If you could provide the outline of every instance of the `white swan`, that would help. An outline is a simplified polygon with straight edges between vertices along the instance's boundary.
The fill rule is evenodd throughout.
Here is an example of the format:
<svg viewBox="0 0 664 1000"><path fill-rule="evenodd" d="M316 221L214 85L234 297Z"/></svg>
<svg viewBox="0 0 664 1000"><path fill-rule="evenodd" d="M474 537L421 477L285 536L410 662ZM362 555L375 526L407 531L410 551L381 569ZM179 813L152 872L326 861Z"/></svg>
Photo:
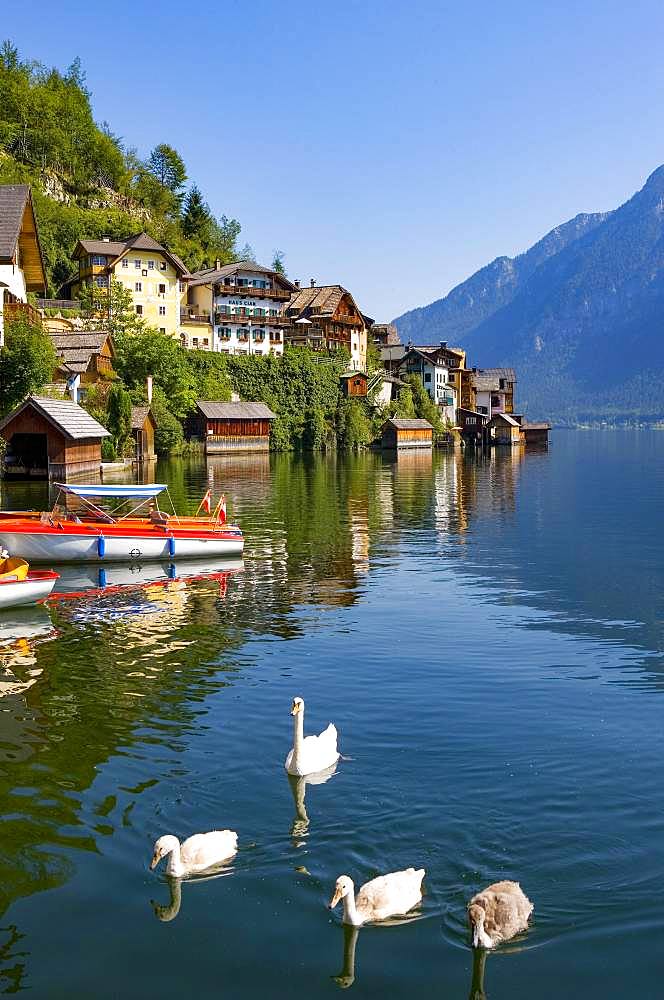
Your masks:
<svg viewBox="0 0 664 1000"><path fill-rule="evenodd" d="M294 697L290 714L294 717L294 744L285 761L285 769L290 775L300 776L324 770L336 762L340 757L337 747L337 729L332 723L318 736L312 735L304 738L304 702L302 698Z"/></svg>
<svg viewBox="0 0 664 1000"><path fill-rule="evenodd" d="M153 870L164 856L168 856L167 874L178 878L205 871L230 859L237 851L237 834L229 829L193 835L181 844L176 836L164 835L156 841L150 866Z"/></svg>
<svg viewBox="0 0 664 1000"><path fill-rule="evenodd" d="M510 881L501 881L490 886L473 896L468 905L468 917L473 936L472 944L475 948L480 947L489 949L527 929L529 918L533 911L533 905L523 892L518 882Z"/></svg>
<svg viewBox="0 0 664 1000"><path fill-rule="evenodd" d="M343 922L357 927L365 923L385 920L391 917L404 915L422 900L421 884L425 875L425 869L409 869L380 876L363 885L355 897L354 884L350 876L342 875L337 879L334 894L329 905L331 910L343 899L344 916Z"/></svg>

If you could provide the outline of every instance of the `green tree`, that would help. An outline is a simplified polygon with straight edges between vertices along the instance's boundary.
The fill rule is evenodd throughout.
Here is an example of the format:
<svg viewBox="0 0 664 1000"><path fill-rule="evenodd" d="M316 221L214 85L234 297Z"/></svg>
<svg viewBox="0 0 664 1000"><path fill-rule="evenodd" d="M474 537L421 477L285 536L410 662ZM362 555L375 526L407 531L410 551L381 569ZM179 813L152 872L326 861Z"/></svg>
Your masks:
<svg viewBox="0 0 664 1000"><path fill-rule="evenodd" d="M118 454L124 454L131 436L131 420L132 406L130 394L120 385L114 385L109 390L107 402L107 428L113 436L115 449Z"/></svg>
<svg viewBox="0 0 664 1000"><path fill-rule="evenodd" d="M198 187L194 184L188 192L185 200L182 218L182 230L186 237L195 237L202 243L207 245L210 241L212 223L213 219L209 207L205 201Z"/></svg>
<svg viewBox="0 0 664 1000"><path fill-rule="evenodd" d="M150 171L157 179L161 185L173 194L177 195L187 179L187 175L184 162L175 149L167 144L163 143L156 146L152 151L149 157L147 166Z"/></svg>
<svg viewBox="0 0 664 1000"><path fill-rule="evenodd" d="M148 330L145 321L136 312L130 290L115 278L111 278L109 286L103 288L93 284L82 289L80 294L81 308L85 316L86 327L93 329L100 327L112 333L117 347L121 346L124 338L129 335L134 336Z"/></svg>
<svg viewBox="0 0 664 1000"><path fill-rule="evenodd" d="M183 440L183 429L181 424L169 409L166 393L157 385L153 391L151 406L156 423L155 440L155 450L160 456L175 452L181 448Z"/></svg>
<svg viewBox="0 0 664 1000"><path fill-rule="evenodd" d="M197 381L190 362L190 354L173 337L148 328L130 337L120 339L115 367L128 389L137 388L142 391L148 375L153 375L155 385L164 392L168 407L176 418L184 419L194 408L197 395Z"/></svg>
<svg viewBox="0 0 664 1000"><path fill-rule="evenodd" d="M20 317L5 322L5 344L0 350L0 414L5 414L15 407L29 394L43 389L44 385L52 380L57 361L56 354L49 336L39 327L31 324L26 318Z"/></svg>
<svg viewBox="0 0 664 1000"><path fill-rule="evenodd" d="M340 447L347 450L355 449L369 444L373 436L371 424L365 405L359 401L343 398L340 402L337 417L337 432Z"/></svg>
<svg viewBox="0 0 664 1000"><path fill-rule="evenodd" d="M272 262L272 270L279 274L286 275L285 264L285 255L283 251L275 249Z"/></svg>

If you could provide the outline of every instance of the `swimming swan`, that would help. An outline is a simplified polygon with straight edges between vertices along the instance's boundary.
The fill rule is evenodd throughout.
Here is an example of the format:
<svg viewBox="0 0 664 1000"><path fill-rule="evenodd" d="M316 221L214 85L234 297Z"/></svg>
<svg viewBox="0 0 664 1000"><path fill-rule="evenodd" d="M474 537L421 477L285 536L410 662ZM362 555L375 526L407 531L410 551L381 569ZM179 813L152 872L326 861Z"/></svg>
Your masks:
<svg viewBox="0 0 664 1000"><path fill-rule="evenodd" d="M304 702L302 698L294 697L290 714L294 717L294 744L285 761L285 769L290 775L300 776L324 770L336 762L340 756L337 749L337 729L332 723L318 736L313 735L304 737Z"/></svg>
<svg viewBox="0 0 664 1000"><path fill-rule="evenodd" d="M344 916L342 922L358 927L365 923L385 920L391 917L404 915L421 901L422 895L421 886L425 873L424 869L409 869L380 876L364 884L355 898L353 880L344 874L337 879L334 894L329 905L331 910L343 899Z"/></svg>
<svg viewBox="0 0 664 1000"><path fill-rule="evenodd" d="M504 941L508 940L527 928L529 918L533 911L533 905L523 892L518 882L502 881L489 886L473 896L468 905L468 917L473 936L472 945L489 949Z"/></svg>
<svg viewBox="0 0 664 1000"><path fill-rule="evenodd" d="M205 871L230 859L237 851L237 833L228 830L193 835L181 844L175 836L169 835L162 836L156 841L150 866L153 870L164 856L168 856L166 874L179 878Z"/></svg>

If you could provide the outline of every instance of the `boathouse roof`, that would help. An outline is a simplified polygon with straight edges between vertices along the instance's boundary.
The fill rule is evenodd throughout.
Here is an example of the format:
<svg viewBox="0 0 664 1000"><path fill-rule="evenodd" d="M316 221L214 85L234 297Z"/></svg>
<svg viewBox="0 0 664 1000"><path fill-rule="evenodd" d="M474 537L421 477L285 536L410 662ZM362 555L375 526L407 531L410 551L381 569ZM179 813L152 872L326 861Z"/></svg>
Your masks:
<svg viewBox="0 0 664 1000"><path fill-rule="evenodd" d="M223 419L263 419L271 420L276 419L276 415L271 411L267 405L261 402L236 402L202 401L198 400L196 404L201 413L208 419L218 420Z"/></svg>
<svg viewBox="0 0 664 1000"><path fill-rule="evenodd" d="M502 420L512 426L521 426L519 422L514 417L509 414L500 412L493 415L491 422L498 420Z"/></svg>
<svg viewBox="0 0 664 1000"><path fill-rule="evenodd" d="M426 420L418 418L391 418L386 421L386 425L390 425L399 430L429 429L433 430L432 425Z"/></svg>
<svg viewBox="0 0 664 1000"><path fill-rule="evenodd" d="M27 409L33 408L39 413L51 424L72 440L109 437L110 433L80 406L69 399L65 400L47 397L29 396L26 400L6 416L0 423L1 430L23 412Z"/></svg>
<svg viewBox="0 0 664 1000"><path fill-rule="evenodd" d="M133 406L131 410L131 430L141 430L146 420L151 413L151 408L148 406Z"/></svg>

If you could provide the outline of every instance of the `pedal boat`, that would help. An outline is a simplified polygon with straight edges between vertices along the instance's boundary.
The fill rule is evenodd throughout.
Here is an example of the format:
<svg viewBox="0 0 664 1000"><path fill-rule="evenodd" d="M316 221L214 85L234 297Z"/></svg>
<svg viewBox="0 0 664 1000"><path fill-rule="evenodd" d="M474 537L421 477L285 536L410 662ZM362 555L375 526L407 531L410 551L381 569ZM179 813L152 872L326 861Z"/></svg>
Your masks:
<svg viewBox="0 0 664 1000"><path fill-rule="evenodd" d="M17 557L0 559L0 610L34 604L45 600L51 594L59 574L51 570L32 570L29 565L24 559Z"/></svg>
<svg viewBox="0 0 664 1000"><path fill-rule="evenodd" d="M159 510L156 498L168 488L164 484L134 485L90 485L56 484L60 491L51 513L25 512L0 512L0 546L31 563L91 563L120 562L131 563L239 556L244 551L244 537L240 527L226 523L225 498L221 497L211 515L182 517ZM125 514L105 510L91 501L119 497L123 503L128 500L140 501ZM80 499L83 509L79 514L59 507L59 499L63 495ZM146 504L151 505L147 516L138 516L138 511Z"/></svg>

